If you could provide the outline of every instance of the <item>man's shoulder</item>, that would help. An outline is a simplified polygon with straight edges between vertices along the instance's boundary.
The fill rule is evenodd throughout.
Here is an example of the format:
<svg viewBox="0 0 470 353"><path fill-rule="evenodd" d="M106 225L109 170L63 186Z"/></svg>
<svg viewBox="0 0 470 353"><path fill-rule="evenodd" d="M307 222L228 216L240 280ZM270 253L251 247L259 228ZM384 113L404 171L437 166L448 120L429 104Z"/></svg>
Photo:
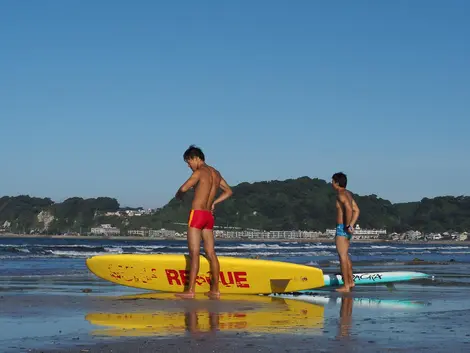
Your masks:
<svg viewBox="0 0 470 353"><path fill-rule="evenodd" d="M209 178L213 177L215 175L220 176L220 173L214 168L208 165L204 166L206 167L200 169L201 175L201 177L206 178L206 177Z"/></svg>
<svg viewBox="0 0 470 353"><path fill-rule="evenodd" d="M222 174L215 168L209 165L206 165L211 172L219 176Z"/></svg>
<svg viewBox="0 0 470 353"><path fill-rule="evenodd" d="M351 198L352 198L352 194L346 189L342 189L344 190L338 190L337 195L337 200L342 201L347 200Z"/></svg>
<svg viewBox="0 0 470 353"><path fill-rule="evenodd" d="M344 196L346 191L348 190L345 189L339 189L341 190L337 190L337 195L338 199L339 197L343 197Z"/></svg>

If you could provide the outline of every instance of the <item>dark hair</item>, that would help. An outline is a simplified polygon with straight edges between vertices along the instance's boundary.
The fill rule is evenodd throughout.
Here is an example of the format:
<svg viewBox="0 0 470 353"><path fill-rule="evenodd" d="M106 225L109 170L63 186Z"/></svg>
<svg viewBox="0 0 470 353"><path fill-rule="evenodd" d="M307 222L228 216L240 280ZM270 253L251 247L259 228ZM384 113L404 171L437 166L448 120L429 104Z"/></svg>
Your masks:
<svg viewBox="0 0 470 353"><path fill-rule="evenodd" d="M347 184L347 177L344 173L340 172L336 173L332 176L333 181L339 185L341 187L346 188Z"/></svg>
<svg viewBox="0 0 470 353"><path fill-rule="evenodd" d="M205 157L204 154L200 148L195 146L196 145L191 145L184 153L183 157L185 161L198 157L203 161L205 161Z"/></svg>

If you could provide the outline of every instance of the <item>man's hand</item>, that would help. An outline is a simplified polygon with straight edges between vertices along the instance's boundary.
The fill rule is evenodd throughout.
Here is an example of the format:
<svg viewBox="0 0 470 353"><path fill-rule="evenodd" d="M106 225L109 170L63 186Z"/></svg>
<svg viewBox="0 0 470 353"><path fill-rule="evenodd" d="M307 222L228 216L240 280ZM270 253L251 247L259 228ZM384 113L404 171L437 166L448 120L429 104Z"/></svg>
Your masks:
<svg viewBox="0 0 470 353"><path fill-rule="evenodd" d="M232 196L233 193L230 187L222 177L219 186L222 191L222 194L215 200L214 201L211 208L212 212L214 212L215 206L217 204L224 201L225 200Z"/></svg>
<svg viewBox="0 0 470 353"><path fill-rule="evenodd" d="M175 198L181 200L183 200L184 196L184 193L179 189L175 195Z"/></svg>

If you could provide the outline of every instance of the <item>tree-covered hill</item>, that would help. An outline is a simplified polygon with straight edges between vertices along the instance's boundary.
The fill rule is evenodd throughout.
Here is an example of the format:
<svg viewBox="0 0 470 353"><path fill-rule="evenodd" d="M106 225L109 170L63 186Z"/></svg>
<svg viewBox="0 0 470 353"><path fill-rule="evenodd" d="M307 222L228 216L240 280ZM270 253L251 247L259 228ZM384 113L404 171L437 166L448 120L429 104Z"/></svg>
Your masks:
<svg viewBox="0 0 470 353"><path fill-rule="evenodd" d="M306 177L281 181L269 181L250 183L241 183L233 188L234 196L216 208L216 222L218 226L225 226L271 230L317 230L322 231L335 226L335 193L330 183L323 180ZM355 194L355 198L361 210L359 222L362 228L385 228L390 231L404 231L412 229L430 232L441 232L447 230L463 231L470 230L470 197L452 197L448 196L431 199L425 198L419 202L400 203L394 204L375 195L360 196ZM188 194L184 201L172 199L156 216L167 225L172 222L186 222L190 208L192 195Z"/></svg>
<svg viewBox="0 0 470 353"><path fill-rule="evenodd" d="M119 209L119 204L117 200L112 198L104 197L85 199L78 197L69 198L60 203L54 203L50 198L40 198L21 195L22 196L10 197L7 196L0 198L0 226L14 232L28 232L32 230L36 230L40 231L46 228L49 233L59 233L71 231L78 231L81 229L86 229L103 219L102 213L110 211L115 211Z"/></svg>
<svg viewBox="0 0 470 353"><path fill-rule="evenodd" d="M233 197L218 206L215 212L217 226L272 230L315 230L322 231L335 226L335 193L330 184L323 180L303 177L281 181L269 181L250 183L242 183L233 187ZM117 199L106 197L86 199L75 196L57 204L48 198L39 198L27 196L7 197L0 198L0 226L13 232L32 231L53 233L76 232L87 232L91 227L103 223L109 223L123 229L153 228L184 229L179 223L186 224L191 206L192 192L188 193L183 201L173 199L154 214L134 217L105 216L106 212L113 212L121 209ZM470 231L470 196L425 198L420 201L394 204L375 195L354 195L361 210L359 222L362 228L386 228L389 232L396 231L400 232L412 229L428 232L459 231Z"/></svg>

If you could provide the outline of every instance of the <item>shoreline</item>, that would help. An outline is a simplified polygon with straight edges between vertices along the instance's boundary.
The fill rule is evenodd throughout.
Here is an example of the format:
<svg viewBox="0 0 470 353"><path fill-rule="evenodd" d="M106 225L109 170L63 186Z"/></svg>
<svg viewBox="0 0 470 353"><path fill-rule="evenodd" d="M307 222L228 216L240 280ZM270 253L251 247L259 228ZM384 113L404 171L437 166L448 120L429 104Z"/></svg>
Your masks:
<svg viewBox="0 0 470 353"><path fill-rule="evenodd" d="M0 238L48 239L71 239L112 240L121 240L160 241L186 241L186 237L151 237L129 236L111 236L107 237L103 236L64 235L50 235L1 233ZM313 238L309 239L299 238L280 238L276 239L262 238L255 238L251 239L245 238L226 238L216 237L214 241L230 242L228 241L243 242L288 242L311 243L335 243L335 238ZM443 244L447 245L452 244L470 245L470 240L461 241L449 240L412 241L383 240L381 239L361 239L355 240L353 235L351 243L360 243L405 244L419 245L420 244Z"/></svg>

